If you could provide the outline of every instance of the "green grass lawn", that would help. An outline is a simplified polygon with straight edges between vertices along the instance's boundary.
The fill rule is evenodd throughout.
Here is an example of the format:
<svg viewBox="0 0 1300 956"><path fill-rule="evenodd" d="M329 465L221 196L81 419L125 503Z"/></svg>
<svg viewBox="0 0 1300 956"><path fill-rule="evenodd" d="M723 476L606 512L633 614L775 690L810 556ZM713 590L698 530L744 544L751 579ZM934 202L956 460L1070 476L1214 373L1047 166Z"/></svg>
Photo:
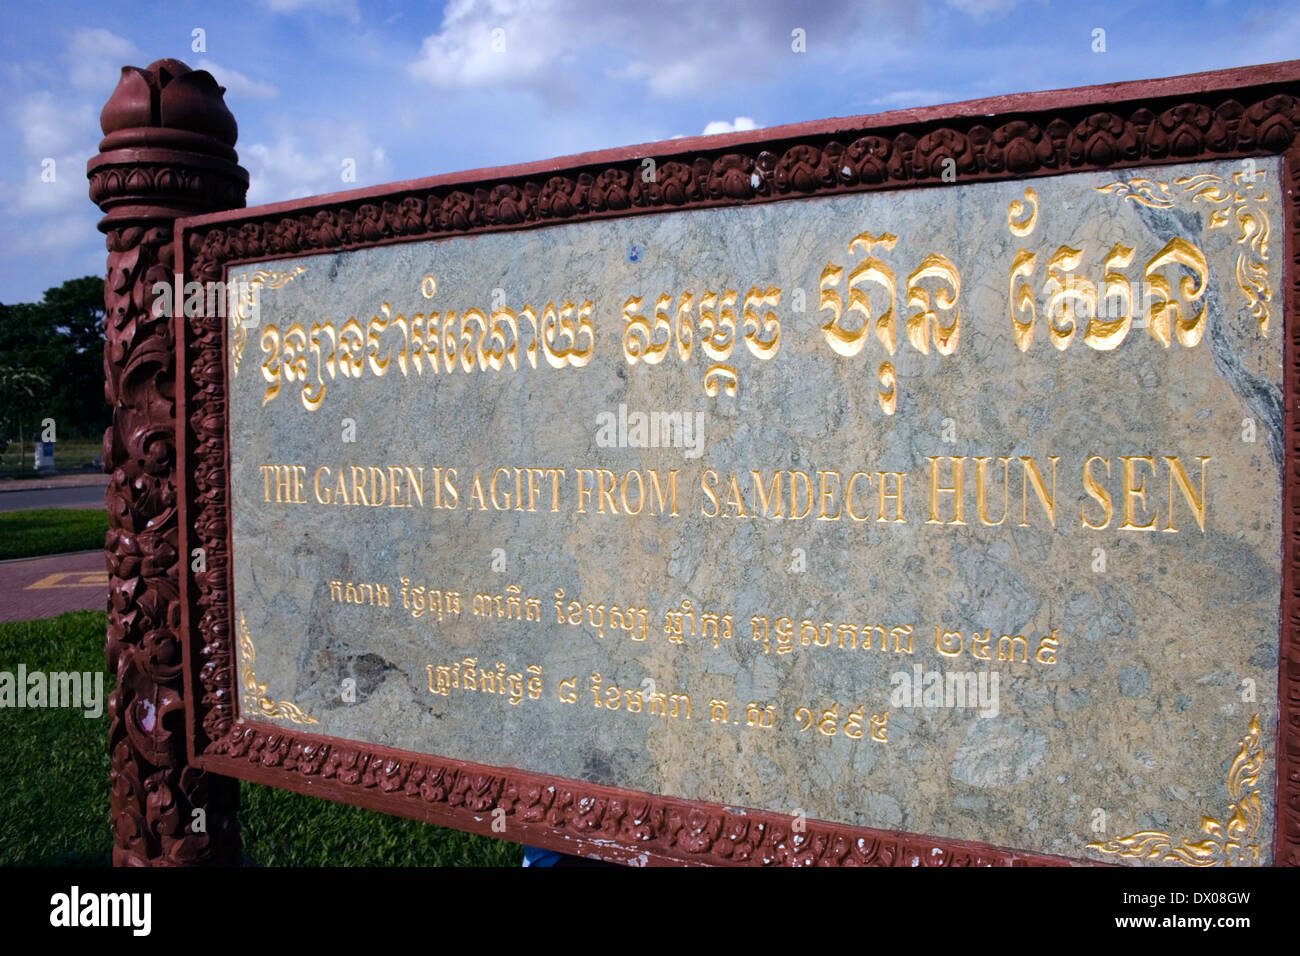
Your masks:
<svg viewBox="0 0 1300 956"><path fill-rule="evenodd" d="M0 560L97 549L104 547L108 526L107 511L95 509L28 509L0 514Z"/></svg>
<svg viewBox="0 0 1300 956"><path fill-rule="evenodd" d="M66 439L54 443L54 459L55 469L61 471L79 471L87 463L103 455L102 438L89 439ZM37 476L34 467L35 444L28 437L19 449L16 439L0 458L0 476L18 478L32 478Z"/></svg>
<svg viewBox="0 0 1300 956"><path fill-rule="evenodd" d="M8 771L0 788L0 865L108 865L111 851L107 740L109 720L105 701L104 713L97 719L85 718L80 710L0 708L0 735ZM318 866L519 865L523 848L512 844L247 783L241 785L244 852L259 866ZM103 671L106 613L81 610L45 620L0 624L0 670L14 672L21 661L29 671ZM113 681L105 675L105 698Z"/></svg>

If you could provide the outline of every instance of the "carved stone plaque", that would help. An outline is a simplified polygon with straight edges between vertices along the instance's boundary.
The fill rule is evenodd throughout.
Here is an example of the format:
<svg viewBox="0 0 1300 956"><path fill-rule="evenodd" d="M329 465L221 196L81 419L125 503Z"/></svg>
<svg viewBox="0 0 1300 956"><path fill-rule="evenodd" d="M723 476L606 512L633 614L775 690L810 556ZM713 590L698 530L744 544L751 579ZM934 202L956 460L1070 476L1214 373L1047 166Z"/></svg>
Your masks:
<svg viewBox="0 0 1300 956"><path fill-rule="evenodd" d="M713 862L741 861L817 833L924 834L936 849L1105 863L1274 863L1285 468L1285 164L1280 156L1204 157L1033 176L937 176L920 188L823 193L780 202L718 203L509 228L511 213L537 215L546 193L490 189L497 229L214 257L238 304L206 345L227 394L230 625L238 720L206 724L214 767L247 757L401 799L470 814L483 833L501 809L514 838L640 863L689 858L692 827ZM760 164L735 170L740 188L765 189L780 176ZM678 172L670 162L653 185L669 191ZM447 186L438 199L452 220L458 194ZM352 203L354 225L382 208Z"/></svg>

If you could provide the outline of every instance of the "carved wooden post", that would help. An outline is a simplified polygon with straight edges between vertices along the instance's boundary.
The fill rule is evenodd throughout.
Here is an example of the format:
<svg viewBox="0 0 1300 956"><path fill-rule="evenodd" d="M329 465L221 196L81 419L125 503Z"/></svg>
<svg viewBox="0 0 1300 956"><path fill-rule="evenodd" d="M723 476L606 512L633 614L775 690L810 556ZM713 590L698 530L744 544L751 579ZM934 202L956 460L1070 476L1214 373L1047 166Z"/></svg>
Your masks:
<svg viewBox="0 0 1300 956"><path fill-rule="evenodd" d="M107 243L105 393L113 412L104 443L104 468L111 477L105 494L110 526L105 549L110 581L106 657L118 683L109 700L114 865L234 864L239 858L238 782L188 767L183 702L186 690L179 620L178 581L189 556L178 555L174 328L171 310L154 315L155 283L171 284L178 260L173 244L173 222L180 216L243 207L249 180L235 153L236 124L212 75L167 58L142 69L124 66L119 84L102 111L100 154L88 162L89 195L106 214L99 224Z"/></svg>

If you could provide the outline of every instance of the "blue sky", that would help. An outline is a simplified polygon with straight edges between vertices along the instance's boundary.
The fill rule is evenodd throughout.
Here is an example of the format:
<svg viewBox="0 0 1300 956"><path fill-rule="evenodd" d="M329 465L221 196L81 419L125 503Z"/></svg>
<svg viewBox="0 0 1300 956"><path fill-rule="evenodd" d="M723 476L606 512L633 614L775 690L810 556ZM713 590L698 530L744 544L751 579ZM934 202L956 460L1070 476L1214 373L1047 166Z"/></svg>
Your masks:
<svg viewBox="0 0 1300 956"><path fill-rule="evenodd" d="M250 205L463 169L519 162L679 136L859 114L1001 94L1170 75L1282 60L1300 55L1300 4L1242 0L1124 3L1047 0L889 0L868 3L662 0L650 3L579 0L454 0L448 3L351 0L258 0L236 3L45 2L8 6L0 30L0 302L31 301L68 278L103 272L105 253L83 171L100 138L98 112L116 84L120 67L172 56L216 74L239 125L238 153L251 175ZM42 162L54 159L55 182L42 182ZM343 163L355 162L356 182L342 181ZM1105 53L1092 51L1097 28L1105 30ZM805 52L792 50L795 29L804 31ZM203 30L203 50L195 50L194 30Z"/></svg>

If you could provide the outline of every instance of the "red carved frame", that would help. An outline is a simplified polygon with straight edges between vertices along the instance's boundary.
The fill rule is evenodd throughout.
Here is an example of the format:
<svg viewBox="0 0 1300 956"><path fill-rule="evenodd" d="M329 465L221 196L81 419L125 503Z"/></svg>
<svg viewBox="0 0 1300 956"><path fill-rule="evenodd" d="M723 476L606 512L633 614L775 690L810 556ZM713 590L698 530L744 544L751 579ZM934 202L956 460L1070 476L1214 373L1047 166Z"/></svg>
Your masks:
<svg viewBox="0 0 1300 956"><path fill-rule="evenodd" d="M1275 864L1300 865L1300 427L1296 405L1300 383L1300 152L1300 60L1175 78L1013 96L736 134L671 141L510 167L459 173L177 221L176 240L186 279L221 280L235 263L612 217L937 184L946 159L954 160L959 183L1212 159L1282 155L1284 196L1284 276L1285 432L1278 738L1276 744ZM789 865L1060 865L1094 863L929 836L809 821L805 833L793 832L790 816L629 791L582 781L405 752L237 718L238 660L232 619L224 321L219 318L176 319L181 556L205 547L208 571L181 573L181 613L190 762L205 770L469 831L623 863ZM656 180L645 184L638 173L646 156L657 162ZM505 809L507 832L491 833L491 810Z"/></svg>

